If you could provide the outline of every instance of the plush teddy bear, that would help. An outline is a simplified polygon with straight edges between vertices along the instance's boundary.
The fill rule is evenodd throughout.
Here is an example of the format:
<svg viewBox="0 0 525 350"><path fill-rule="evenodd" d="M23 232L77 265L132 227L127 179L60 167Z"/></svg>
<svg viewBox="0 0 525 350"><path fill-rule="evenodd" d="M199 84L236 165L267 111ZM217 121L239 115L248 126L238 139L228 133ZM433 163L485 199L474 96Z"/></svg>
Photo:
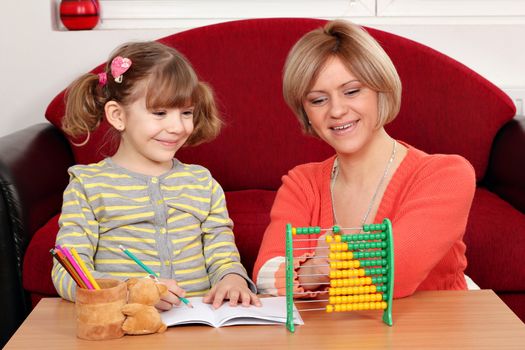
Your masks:
<svg viewBox="0 0 525 350"><path fill-rule="evenodd" d="M127 281L128 293L128 303L122 307L122 313L127 316L122 326L123 331L127 334L138 335L156 333L162 333L168 328L162 321L159 312L154 306L160 299L160 297L168 292L167 286L156 281L150 278L132 278Z"/></svg>

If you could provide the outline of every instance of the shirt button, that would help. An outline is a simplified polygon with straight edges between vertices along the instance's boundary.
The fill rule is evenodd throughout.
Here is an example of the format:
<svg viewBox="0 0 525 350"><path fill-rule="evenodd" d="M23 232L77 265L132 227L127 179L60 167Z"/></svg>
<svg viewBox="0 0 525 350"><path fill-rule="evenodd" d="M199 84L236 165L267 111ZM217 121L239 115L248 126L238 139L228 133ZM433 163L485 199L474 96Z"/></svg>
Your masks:
<svg viewBox="0 0 525 350"><path fill-rule="evenodd" d="M151 180L151 182L155 184L158 183L158 178L157 177L153 177Z"/></svg>
<svg viewBox="0 0 525 350"><path fill-rule="evenodd" d="M160 229L160 233L163 234L164 234L168 231L165 230L167 229L163 227L163 228Z"/></svg>

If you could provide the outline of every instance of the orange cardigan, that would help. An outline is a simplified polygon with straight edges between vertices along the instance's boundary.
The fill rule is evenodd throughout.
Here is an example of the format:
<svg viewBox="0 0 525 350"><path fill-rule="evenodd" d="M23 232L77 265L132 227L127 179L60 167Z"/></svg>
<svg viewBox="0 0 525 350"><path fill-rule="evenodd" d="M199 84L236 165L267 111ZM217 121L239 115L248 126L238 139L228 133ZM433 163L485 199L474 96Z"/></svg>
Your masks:
<svg viewBox="0 0 525 350"><path fill-rule="evenodd" d="M467 263L465 255L465 245L462 240L475 190L475 176L473 168L467 160L457 155L429 155L407 144L408 153L396 171L386 189L378 209L374 223L380 222L387 217L393 222L395 270L394 297L398 298L410 295L417 290L466 289L464 273ZM330 188L330 176L335 156L322 162L299 165L283 177L283 183L277 194L271 213L271 222L266 230L254 268L254 280L263 292L283 293L284 254L285 246L285 224L290 223L297 227L316 226L327 228L334 225ZM315 241L310 243L313 253Z"/></svg>

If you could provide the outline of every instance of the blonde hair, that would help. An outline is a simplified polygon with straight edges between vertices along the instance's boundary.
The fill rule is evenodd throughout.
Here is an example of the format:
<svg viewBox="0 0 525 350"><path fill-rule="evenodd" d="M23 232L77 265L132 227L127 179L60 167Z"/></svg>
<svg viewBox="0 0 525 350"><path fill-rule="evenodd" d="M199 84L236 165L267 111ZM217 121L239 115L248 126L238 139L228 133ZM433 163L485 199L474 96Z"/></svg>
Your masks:
<svg viewBox="0 0 525 350"><path fill-rule="evenodd" d="M346 68L354 74L364 85L378 93L378 128L394 120L399 111L401 103L401 81L391 60L379 44L361 27L346 21L336 20L328 22L323 28L316 29L305 34L293 47L289 53L284 67L283 84L283 95L286 102L298 118L305 132L314 135L315 133L309 124L307 116L303 107L303 102L316 80L320 70L329 58L337 57L342 61Z"/></svg>
<svg viewBox="0 0 525 350"><path fill-rule="evenodd" d="M107 75L107 82L103 85L99 84L99 78L97 74L89 73L83 75L73 82L66 90L66 109L62 124L63 131L73 137L85 135L89 138L89 134L98 127L104 115L104 107L107 101L115 101L126 107L145 93L146 107L151 110L159 108L182 108L191 103L194 107L194 130L188 139L185 145L194 145L214 139L218 134L222 125L211 88L206 84L199 81L196 74L191 65L181 53L174 49L155 41L145 42L126 43L115 50L106 63L104 71ZM129 58L132 63L130 68L125 72L121 83L117 83L111 75L110 65L113 59L118 56Z"/></svg>

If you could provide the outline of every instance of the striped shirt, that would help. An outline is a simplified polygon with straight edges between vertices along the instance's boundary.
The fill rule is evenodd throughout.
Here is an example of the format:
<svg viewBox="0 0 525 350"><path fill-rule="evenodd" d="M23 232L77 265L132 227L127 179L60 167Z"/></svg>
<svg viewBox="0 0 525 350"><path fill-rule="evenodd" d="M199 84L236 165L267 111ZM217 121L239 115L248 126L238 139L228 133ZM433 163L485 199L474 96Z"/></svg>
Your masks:
<svg viewBox="0 0 525 350"><path fill-rule="evenodd" d="M135 255L161 278L174 279L191 296L204 294L226 274L235 273L245 278L253 292L255 288L242 265L232 230L233 224L228 215L223 190L207 169L201 166L184 164L175 159L171 171L159 176L148 176L129 171L115 164L109 157L99 163L73 166L69 169L70 181L64 193L62 211L59 221L60 229L57 236L56 244L70 248L74 247L95 278L114 278L123 279L146 276L146 272L118 248L120 244ZM75 282L55 259L51 277L57 291L64 299L75 300Z"/></svg>

